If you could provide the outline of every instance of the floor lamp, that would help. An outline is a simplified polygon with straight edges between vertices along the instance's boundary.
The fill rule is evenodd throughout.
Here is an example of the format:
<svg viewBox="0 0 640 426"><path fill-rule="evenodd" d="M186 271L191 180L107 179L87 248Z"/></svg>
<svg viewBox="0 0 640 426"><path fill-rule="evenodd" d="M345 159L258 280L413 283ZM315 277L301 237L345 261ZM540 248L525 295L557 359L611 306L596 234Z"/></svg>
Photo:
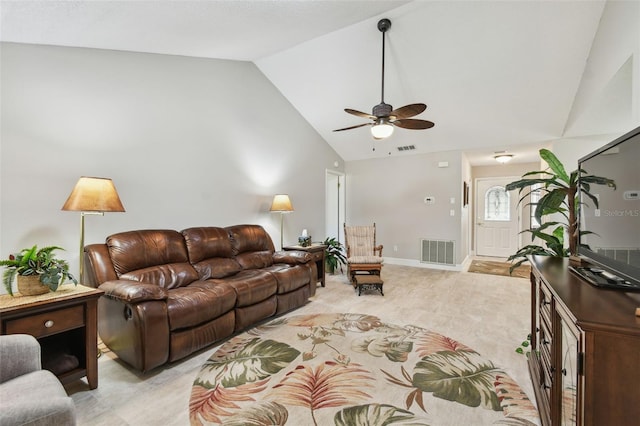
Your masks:
<svg viewBox="0 0 640 426"><path fill-rule="evenodd" d="M80 225L80 231L79 280L80 284L84 284L84 251L85 215L102 215L106 212L125 212L125 211L112 180L107 178L87 177L84 176L79 179L62 208L63 211L79 211L81 220Z"/></svg>
<svg viewBox="0 0 640 426"><path fill-rule="evenodd" d="M287 194L278 194L274 196L270 210L272 212L279 212L281 215L281 230L280 234L281 240L280 249L284 248L283 247L283 222L284 214L294 211L292 204Z"/></svg>

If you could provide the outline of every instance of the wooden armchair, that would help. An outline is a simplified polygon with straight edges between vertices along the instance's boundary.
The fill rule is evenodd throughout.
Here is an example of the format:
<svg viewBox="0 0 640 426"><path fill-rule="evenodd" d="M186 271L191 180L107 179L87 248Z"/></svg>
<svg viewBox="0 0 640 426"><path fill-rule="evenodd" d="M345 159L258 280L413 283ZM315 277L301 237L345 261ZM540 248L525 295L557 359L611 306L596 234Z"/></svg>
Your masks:
<svg viewBox="0 0 640 426"><path fill-rule="evenodd" d="M383 262L382 253L383 245L376 245L376 226L374 222L373 226L348 226L344 225L345 243L347 255L347 268L351 281L354 282L355 274L362 273L380 275Z"/></svg>

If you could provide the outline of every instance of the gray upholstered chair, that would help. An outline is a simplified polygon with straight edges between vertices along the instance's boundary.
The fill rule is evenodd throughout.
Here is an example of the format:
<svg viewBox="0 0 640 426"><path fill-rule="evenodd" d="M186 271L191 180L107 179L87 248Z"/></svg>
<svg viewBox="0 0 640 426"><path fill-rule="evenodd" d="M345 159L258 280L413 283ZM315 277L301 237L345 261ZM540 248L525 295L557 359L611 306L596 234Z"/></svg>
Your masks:
<svg viewBox="0 0 640 426"><path fill-rule="evenodd" d="M21 425L56 426L75 425L75 407L71 398L67 396L65 389L55 375L49 371L41 369L40 344L33 336L22 334L0 336L0 425L5 426Z"/></svg>

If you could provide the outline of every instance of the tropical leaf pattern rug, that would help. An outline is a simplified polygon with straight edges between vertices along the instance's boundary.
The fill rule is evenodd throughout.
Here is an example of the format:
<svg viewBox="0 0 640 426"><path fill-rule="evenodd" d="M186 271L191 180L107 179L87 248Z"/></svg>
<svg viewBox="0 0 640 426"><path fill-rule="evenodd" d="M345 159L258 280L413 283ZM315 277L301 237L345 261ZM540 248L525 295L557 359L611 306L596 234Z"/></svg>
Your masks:
<svg viewBox="0 0 640 426"><path fill-rule="evenodd" d="M190 401L190 420L192 425L351 425L539 425L538 412L521 388L501 369L472 349L443 335L417 326L387 324L376 316L359 314L317 314L280 318L234 337L222 345L203 366L193 385Z"/></svg>

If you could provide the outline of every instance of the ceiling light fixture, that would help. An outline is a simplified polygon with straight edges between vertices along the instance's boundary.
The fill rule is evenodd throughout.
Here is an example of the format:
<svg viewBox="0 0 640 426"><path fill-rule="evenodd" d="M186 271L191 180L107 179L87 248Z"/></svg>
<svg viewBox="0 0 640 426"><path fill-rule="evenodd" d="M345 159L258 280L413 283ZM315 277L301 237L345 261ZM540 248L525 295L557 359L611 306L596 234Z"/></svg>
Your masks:
<svg viewBox="0 0 640 426"><path fill-rule="evenodd" d="M514 156L511 154L502 153L502 154L495 155L494 158L496 161L502 164L506 163L510 161L511 161Z"/></svg>
<svg viewBox="0 0 640 426"><path fill-rule="evenodd" d="M347 108L345 112L362 118L366 118L373 121L365 123L334 130L334 132L349 130L365 126L371 126L371 132L375 140L388 138L392 135L394 126L406 129L417 130L428 129L434 126L433 122L425 120L411 118L425 111L427 105L420 103L406 105L400 108L394 110L392 105L385 103L384 99L385 63L385 35L391 26L391 21L385 18L380 20L377 25L378 30L382 33L382 58L381 93L381 103L373 107L372 114L365 113L360 111Z"/></svg>
<svg viewBox="0 0 640 426"><path fill-rule="evenodd" d="M386 119L382 118L377 120L375 124L371 127L371 132L372 136L376 139L383 139L389 137L393 134L394 129L392 125Z"/></svg>

